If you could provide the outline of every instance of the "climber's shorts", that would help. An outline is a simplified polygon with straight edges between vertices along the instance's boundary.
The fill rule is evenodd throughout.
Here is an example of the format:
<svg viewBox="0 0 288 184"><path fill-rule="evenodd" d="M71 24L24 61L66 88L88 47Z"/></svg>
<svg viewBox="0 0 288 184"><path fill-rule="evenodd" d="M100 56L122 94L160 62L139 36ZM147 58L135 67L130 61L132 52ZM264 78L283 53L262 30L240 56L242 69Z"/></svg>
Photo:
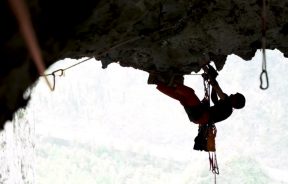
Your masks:
<svg viewBox="0 0 288 184"><path fill-rule="evenodd" d="M207 106L203 104L200 104L196 106L184 106L184 108L188 116L190 121L197 124L207 124L209 121L209 111Z"/></svg>
<svg viewBox="0 0 288 184"><path fill-rule="evenodd" d="M197 124L204 124L208 123L209 117L208 109L206 105L202 103L196 95L193 89L184 85L178 85L174 87L167 86L163 84L157 84L157 89L163 93L179 101L183 106L188 116L190 121Z"/></svg>

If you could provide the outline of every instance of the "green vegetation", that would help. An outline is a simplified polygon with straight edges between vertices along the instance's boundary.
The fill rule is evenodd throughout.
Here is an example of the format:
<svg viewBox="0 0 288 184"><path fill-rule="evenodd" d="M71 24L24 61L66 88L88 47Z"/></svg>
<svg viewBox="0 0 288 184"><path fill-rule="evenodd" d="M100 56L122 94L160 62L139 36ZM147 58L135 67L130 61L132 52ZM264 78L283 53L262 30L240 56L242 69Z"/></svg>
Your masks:
<svg viewBox="0 0 288 184"><path fill-rule="evenodd" d="M149 183L154 180L164 181L160 183L170 183L169 178L174 178L182 172L185 167L184 163L169 160L161 158L156 158L150 155L137 153L128 151L123 151L112 148L97 145L91 146L87 143L87 144L71 142L56 138L46 138L40 140L36 149L37 158L36 163L36 183L41 184L47 183L60 184L67 183L71 184L88 183L115 184L126 183Z"/></svg>

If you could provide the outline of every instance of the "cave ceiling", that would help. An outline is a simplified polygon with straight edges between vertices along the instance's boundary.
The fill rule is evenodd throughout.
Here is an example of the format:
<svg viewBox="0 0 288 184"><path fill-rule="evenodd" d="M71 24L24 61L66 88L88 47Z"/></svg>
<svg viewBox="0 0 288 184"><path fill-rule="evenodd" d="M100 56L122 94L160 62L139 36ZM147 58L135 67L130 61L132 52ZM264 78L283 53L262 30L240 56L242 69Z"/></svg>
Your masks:
<svg viewBox="0 0 288 184"><path fill-rule="evenodd" d="M262 48L263 28L263 0L257 0L152 0L60 0L29 0L25 1L29 9L30 15L46 67L64 58L78 59L84 57L96 58L101 63L104 70L109 64L114 62L124 67L130 67L149 72L170 72L180 74L187 74L193 72L198 72L203 65L210 61L214 62L219 71L223 68L228 55L234 54L246 61L250 60L255 54L256 50ZM18 25L14 15L11 10L7 0L0 1L0 18L1 22L0 49L1 56L0 79L0 126L4 124L7 120L11 120L15 111L21 107L25 107L28 100L23 98L23 92L38 79L39 75L27 49L25 42L19 31ZM287 57L288 51L288 0L268 0L266 8L265 35L267 49L278 49Z"/></svg>

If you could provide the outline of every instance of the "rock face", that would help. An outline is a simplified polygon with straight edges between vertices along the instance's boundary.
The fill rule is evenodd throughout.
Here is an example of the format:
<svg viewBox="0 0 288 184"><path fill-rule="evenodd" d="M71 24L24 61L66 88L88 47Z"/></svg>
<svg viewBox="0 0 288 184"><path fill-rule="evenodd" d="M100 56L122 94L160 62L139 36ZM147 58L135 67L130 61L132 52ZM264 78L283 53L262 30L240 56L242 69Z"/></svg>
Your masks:
<svg viewBox="0 0 288 184"><path fill-rule="evenodd" d="M113 62L117 62L123 67L131 67L149 72L168 72L182 74L199 71L202 65L212 60L220 71L224 65L227 55L235 54L246 60L252 59L256 50L261 48L262 30L262 0L256 0L182 0L178 1L174 0L85 0L78 1L62 0L33 0L27 1L33 24L42 52L46 67L61 59L68 58L94 57L102 62L103 69ZM39 76L27 50L26 45L19 31L17 22L6 1L0 1L0 18L2 25L0 39L0 51L2 60L0 70L0 125L4 126L4 122L11 119L13 114L18 108L26 105L28 99L23 99L23 93ZM266 37L267 43L266 48L271 49L277 48L288 56L288 0L270 0L267 5L267 22Z"/></svg>

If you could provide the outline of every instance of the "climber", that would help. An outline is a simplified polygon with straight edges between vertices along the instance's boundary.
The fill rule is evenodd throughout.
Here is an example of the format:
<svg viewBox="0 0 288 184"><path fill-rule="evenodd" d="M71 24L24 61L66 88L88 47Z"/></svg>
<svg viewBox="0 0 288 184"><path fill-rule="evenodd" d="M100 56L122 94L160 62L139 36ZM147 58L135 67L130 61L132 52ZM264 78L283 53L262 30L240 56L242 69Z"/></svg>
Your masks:
<svg viewBox="0 0 288 184"><path fill-rule="evenodd" d="M159 91L179 101L183 106L188 116L190 121L197 124L201 124L214 123L222 121L228 118L232 113L234 109L242 109L245 105L245 98L241 93L232 94L229 96L223 92L216 80L218 73L211 65L203 66L203 70L206 72L202 76L207 79L209 83L212 87L211 98L214 105L210 107L206 97L201 101L195 94L193 89L183 84L185 78L181 75L175 76L170 80L174 80L168 84L163 76L155 74L150 73L148 80L148 84L156 84Z"/></svg>

